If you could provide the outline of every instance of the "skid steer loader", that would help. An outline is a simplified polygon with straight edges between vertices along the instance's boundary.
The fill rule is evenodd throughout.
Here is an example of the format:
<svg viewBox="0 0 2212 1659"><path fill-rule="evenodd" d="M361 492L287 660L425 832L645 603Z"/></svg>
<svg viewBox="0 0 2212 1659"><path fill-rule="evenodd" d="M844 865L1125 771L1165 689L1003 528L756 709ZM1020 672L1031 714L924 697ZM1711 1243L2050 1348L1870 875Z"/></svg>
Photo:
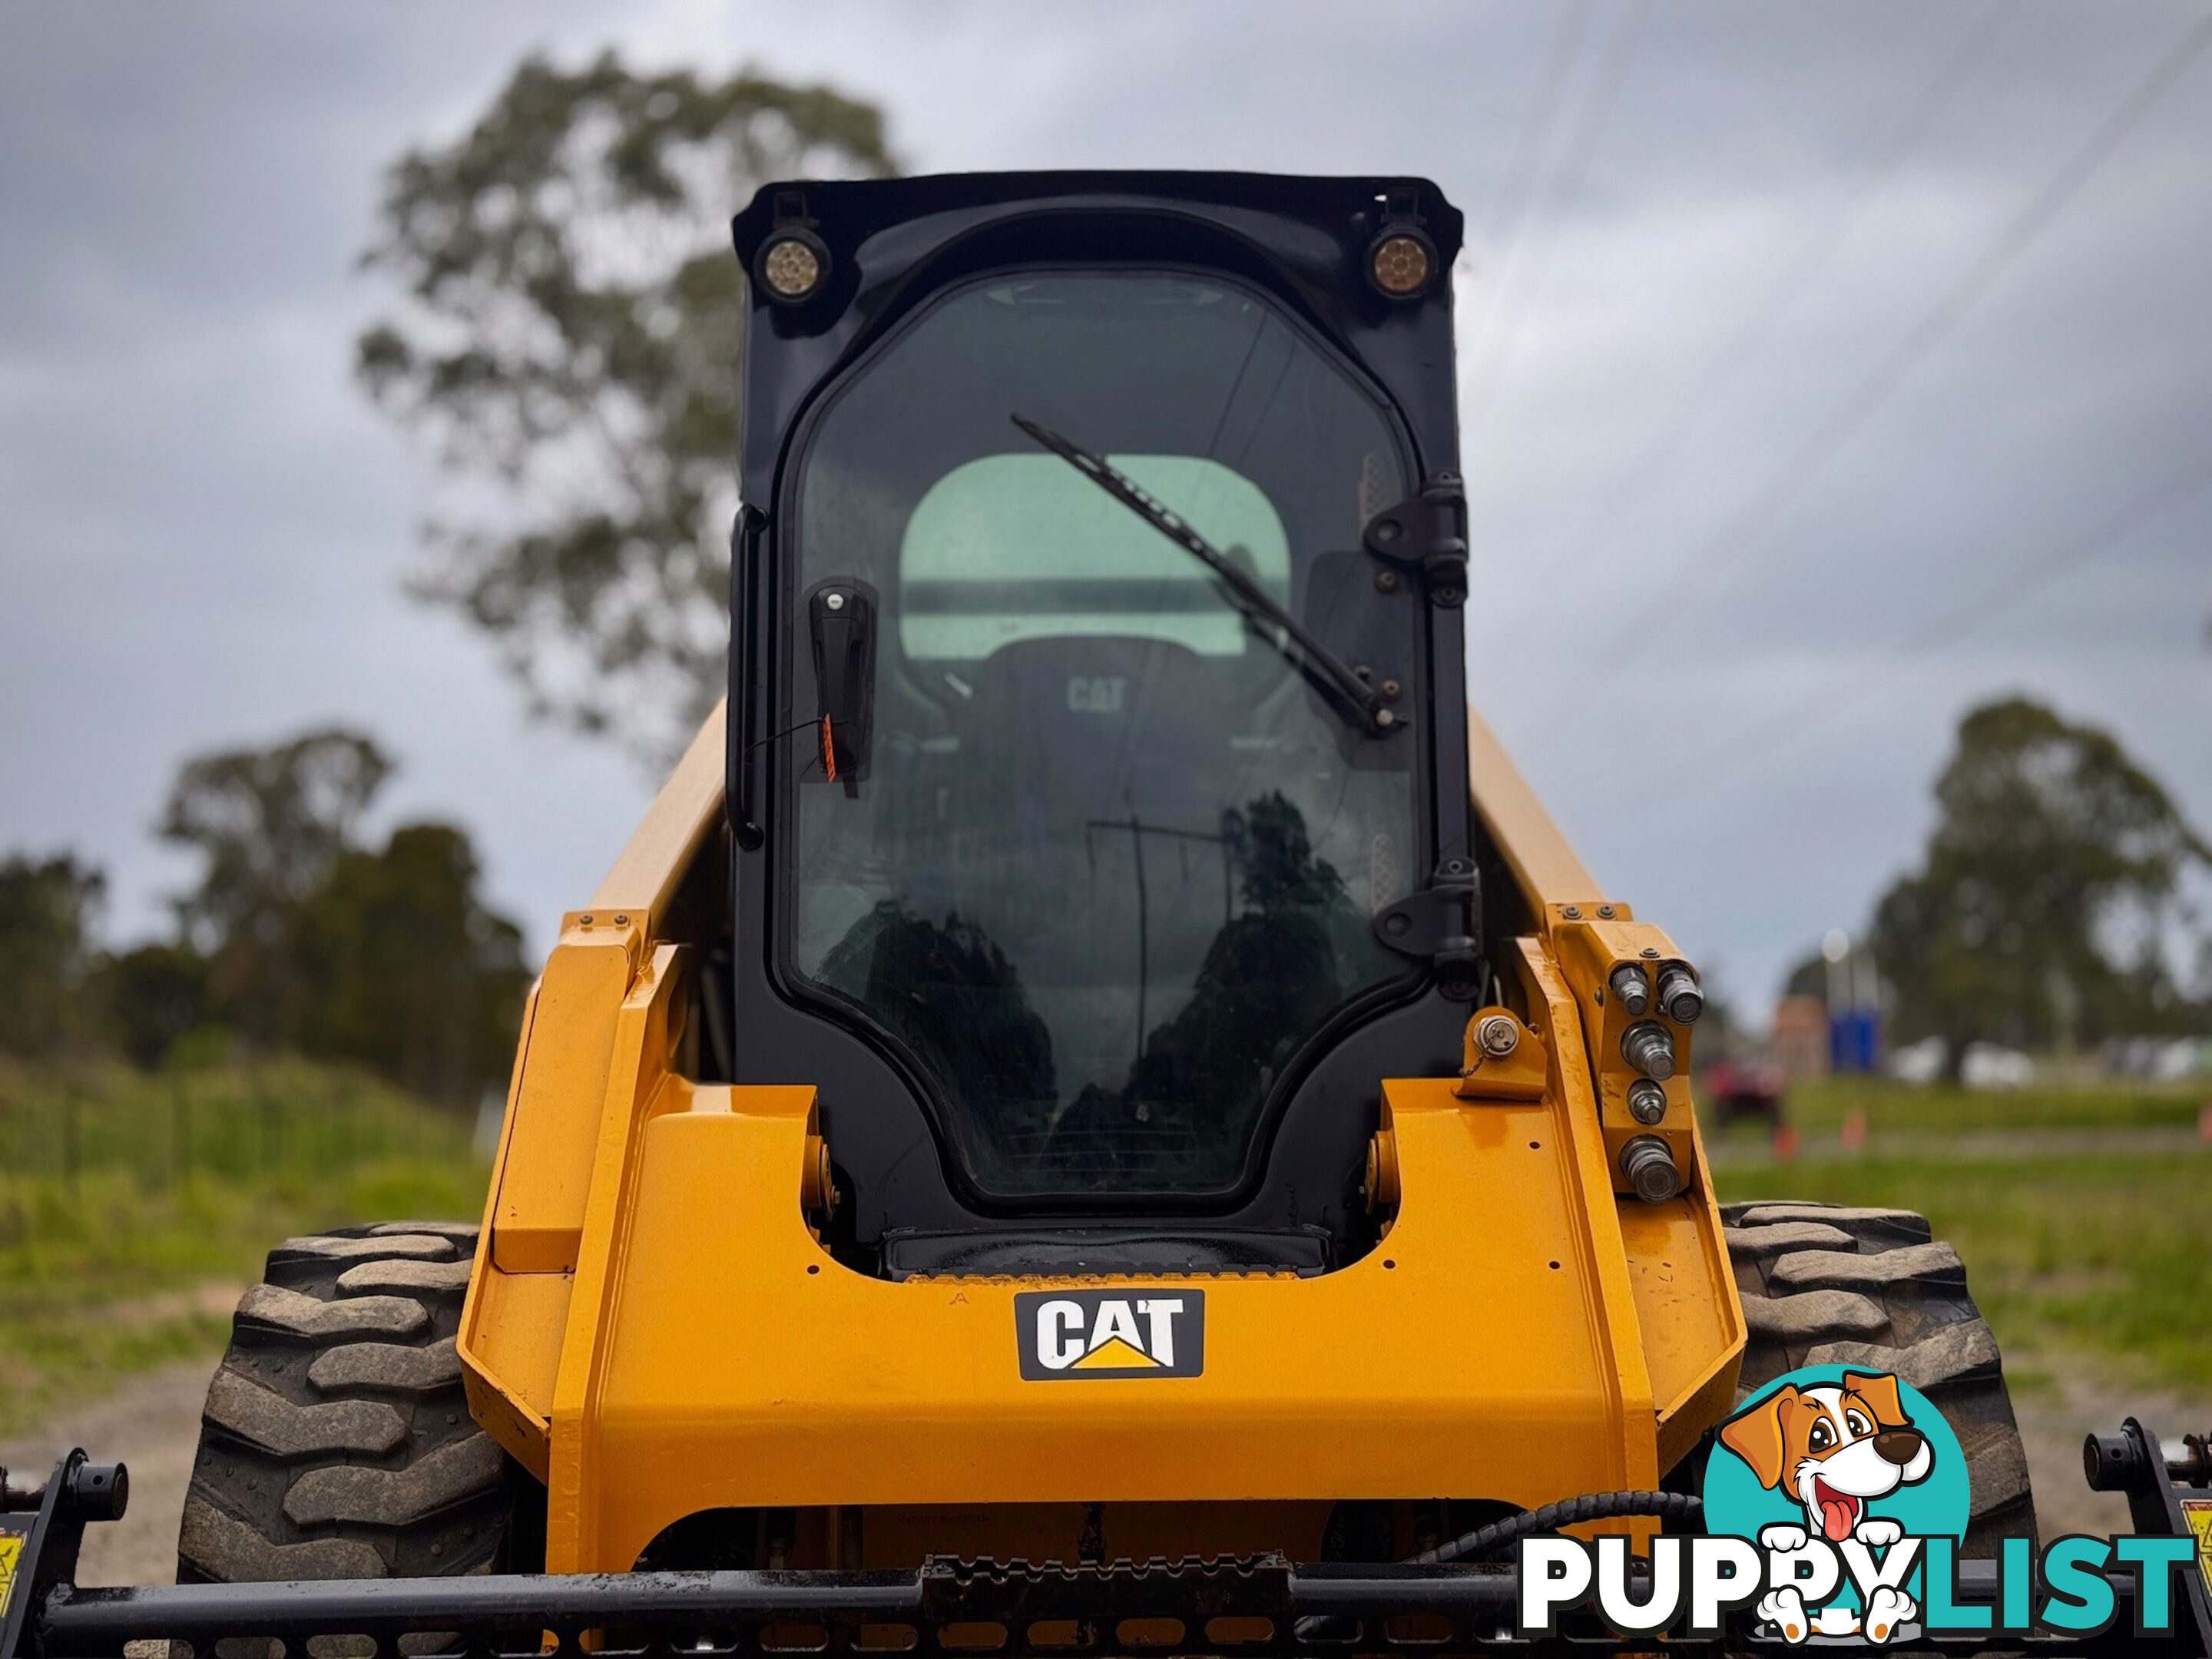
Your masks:
<svg viewBox="0 0 2212 1659"><path fill-rule="evenodd" d="M729 688L594 896L566 917L529 1005L482 1225L399 1222L285 1243L242 1306L208 1407L179 1544L180 1589L64 1595L48 1626L67 1638L442 1631L480 1651L496 1632L758 1646L1221 1651L1462 1639L1498 1591L1470 1562L1534 1527L1578 1522L1644 1535L1688 1515L1711 1431L1747 1389L1795 1365L1840 1361L1896 1373L1942 1407L1972 1467L1971 1557L2033 1529L2026 1467L1995 1348L1953 1251L1906 1212L1716 1201L1687 1083L1703 992L1680 948L1585 870L1466 700L1465 660L1520 621L1483 601L1458 475L1450 281L1462 217L1424 180L1093 173L797 183L764 189L733 224L750 288Z"/></svg>

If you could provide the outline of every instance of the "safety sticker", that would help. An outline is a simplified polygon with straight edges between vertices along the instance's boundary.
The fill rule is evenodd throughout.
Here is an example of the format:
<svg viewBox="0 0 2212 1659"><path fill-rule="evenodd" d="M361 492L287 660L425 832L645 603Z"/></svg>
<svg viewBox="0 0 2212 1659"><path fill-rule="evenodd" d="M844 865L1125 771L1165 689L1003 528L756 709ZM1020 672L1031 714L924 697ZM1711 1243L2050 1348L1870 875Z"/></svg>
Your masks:
<svg viewBox="0 0 2212 1659"><path fill-rule="evenodd" d="M2197 1547L2197 1563L2209 1595L2212 1595L2212 1499L2200 1498L2180 1499L2180 1508Z"/></svg>
<svg viewBox="0 0 2212 1659"><path fill-rule="evenodd" d="M20 1536L0 1534L0 1620L4 1620L9 1607L24 1540Z"/></svg>

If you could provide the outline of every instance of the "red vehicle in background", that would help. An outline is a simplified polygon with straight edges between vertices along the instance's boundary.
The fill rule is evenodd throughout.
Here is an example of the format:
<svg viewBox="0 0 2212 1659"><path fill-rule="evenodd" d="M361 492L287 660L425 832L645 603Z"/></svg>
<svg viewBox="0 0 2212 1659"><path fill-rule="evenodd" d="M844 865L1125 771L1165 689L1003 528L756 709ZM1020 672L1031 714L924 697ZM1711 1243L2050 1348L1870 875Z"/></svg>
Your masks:
<svg viewBox="0 0 2212 1659"><path fill-rule="evenodd" d="M1742 1118L1757 1118L1778 1126L1785 1081L1782 1069L1771 1062L1720 1059L1705 1068L1701 1074L1698 1095L1717 1126L1723 1126Z"/></svg>

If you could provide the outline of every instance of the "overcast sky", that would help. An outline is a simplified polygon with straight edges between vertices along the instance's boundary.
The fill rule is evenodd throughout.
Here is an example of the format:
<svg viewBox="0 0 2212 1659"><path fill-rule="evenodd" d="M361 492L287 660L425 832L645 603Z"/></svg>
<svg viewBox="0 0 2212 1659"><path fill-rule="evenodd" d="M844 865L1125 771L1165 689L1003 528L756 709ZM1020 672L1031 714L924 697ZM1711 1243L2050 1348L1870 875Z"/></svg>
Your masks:
<svg viewBox="0 0 2212 1659"><path fill-rule="evenodd" d="M2203 4L1897 0L1893 3L472 3L319 7L239 3L7 7L0 25L0 850L79 848L110 871L113 938L149 933L191 868L149 835L167 780L184 756L338 720L369 728L404 762L381 817L450 817L477 836L495 896L543 949L559 912L585 901L650 793L633 762L529 720L483 641L400 592L432 473L350 384L350 339L391 296L358 267L384 165L409 145L457 135L527 51L573 61L611 43L643 65L751 64L879 101L910 170L1164 166L1431 175L1468 215L1469 250L1457 276L1475 571L1469 616L1474 694L1607 889L1665 927L1754 1012L1826 928L1856 925L1926 835L1929 785L1965 708L2019 690L2111 728L2212 826L2212 11Z"/></svg>

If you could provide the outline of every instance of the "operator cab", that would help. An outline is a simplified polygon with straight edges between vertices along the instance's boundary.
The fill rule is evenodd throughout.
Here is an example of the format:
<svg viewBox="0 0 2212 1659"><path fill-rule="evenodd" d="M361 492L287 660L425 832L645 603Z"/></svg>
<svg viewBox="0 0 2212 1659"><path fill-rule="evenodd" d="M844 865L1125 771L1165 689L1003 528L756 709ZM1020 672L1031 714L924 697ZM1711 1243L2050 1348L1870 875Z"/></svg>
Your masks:
<svg viewBox="0 0 2212 1659"><path fill-rule="evenodd" d="M1468 799L1463 684L1464 509L1457 491L1449 279L1461 218L1421 181L1101 173L773 185L734 224L753 288L744 352L744 507L735 548L730 801L735 834L732 1065L739 1083L814 1083L838 1199L824 1238L850 1266L882 1274L1328 1270L1371 1246L1376 1226L1361 1186L1384 1077L1456 1073L1468 1001L1484 983Z"/></svg>

